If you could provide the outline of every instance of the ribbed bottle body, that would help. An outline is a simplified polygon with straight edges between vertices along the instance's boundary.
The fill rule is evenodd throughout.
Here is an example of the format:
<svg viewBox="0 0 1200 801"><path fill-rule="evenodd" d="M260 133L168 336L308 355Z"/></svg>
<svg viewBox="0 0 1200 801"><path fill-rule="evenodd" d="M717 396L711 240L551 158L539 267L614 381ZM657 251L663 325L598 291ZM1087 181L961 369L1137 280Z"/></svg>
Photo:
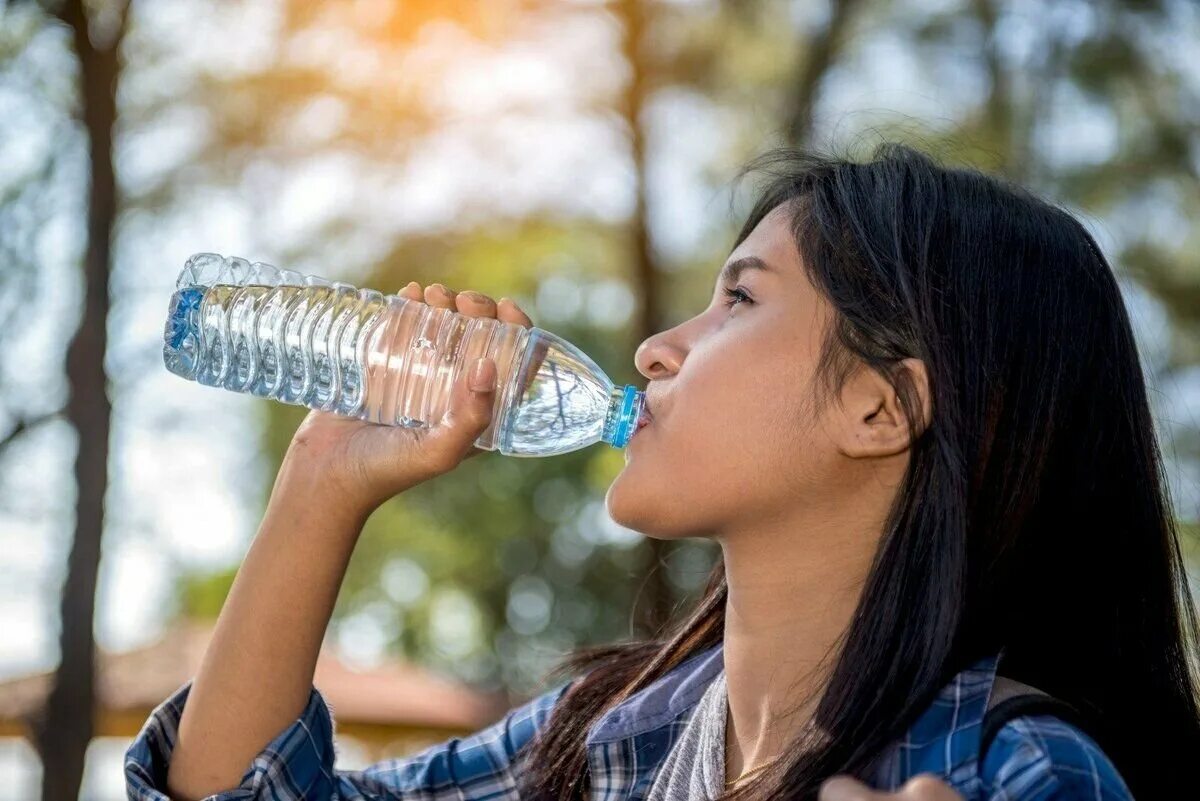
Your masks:
<svg viewBox="0 0 1200 801"><path fill-rule="evenodd" d="M497 431L513 389L510 383L529 329L490 318L472 318L420 302L258 264L201 254L189 261L172 296L164 339L164 363L175 373L199 383L384 424L414 427L435 425L447 408L454 379L479 356L491 357L498 366L497 414L477 445L494 450Z"/></svg>
<svg viewBox="0 0 1200 801"><path fill-rule="evenodd" d="M413 427L437 425L448 408L453 383L480 357L492 358L498 368L492 422L475 443L477 447L522 456L541 456L569 452L601 440L622 448L637 427L643 408L643 394L631 386L616 388L601 369L575 346L548 332L484 317L472 317L404 298L216 254L198 254L189 259L177 282L164 332L164 363L172 372L199 383L383 424Z"/></svg>

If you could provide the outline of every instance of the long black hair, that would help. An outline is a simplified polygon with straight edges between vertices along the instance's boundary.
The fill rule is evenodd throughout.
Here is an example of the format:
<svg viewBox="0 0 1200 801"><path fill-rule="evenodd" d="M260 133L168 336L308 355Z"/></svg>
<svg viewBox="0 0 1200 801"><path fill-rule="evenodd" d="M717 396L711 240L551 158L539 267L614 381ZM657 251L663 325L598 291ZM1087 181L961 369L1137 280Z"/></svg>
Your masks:
<svg viewBox="0 0 1200 801"><path fill-rule="evenodd" d="M1181 798L1195 795L1195 779L1182 767L1200 756L1200 683L1195 662L1200 632L1175 528L1134 336L1115 275L1092 237L1073 215L1005 182L973 170L948 168L908 146L883 145L865 162L780 149L752 161L746 171L766 179L736 242L781 204L790 210L794 236L809 279L836 309L821 358L821 373L834 390L853 363L865 364L891 380L910 410L920 407L896 363L915 356L927 365L933 420L918 434L852 622L840 642L815 713L821 739L802 738L783 761L729 797L813 800L823 779L840 772L865 777L873 759L920 715L945 682L980 657L1005 649L1002 673L1074 704L1137 798ZM722 640L727 587L720 563L695 608L656 639L585 650L567 661L565 671L578 675L529 750L523 782L527 797L561 801L583 797L589 782L584 737L598 715L688 657Z"/></svg>

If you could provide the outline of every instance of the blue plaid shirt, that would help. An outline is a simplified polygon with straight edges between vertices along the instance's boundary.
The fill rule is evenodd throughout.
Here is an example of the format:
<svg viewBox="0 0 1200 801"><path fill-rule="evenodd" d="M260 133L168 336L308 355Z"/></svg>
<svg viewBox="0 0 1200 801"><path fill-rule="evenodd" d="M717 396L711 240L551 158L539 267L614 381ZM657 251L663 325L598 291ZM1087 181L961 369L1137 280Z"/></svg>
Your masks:
<svg viewBox="0 0 1200 801"><path fill-rule="evenodd" d="M1001 729L981 765L978 759L981 725L1002 653L982 659L955 676L907 731L885 748L873 763L874 788L894 791L917 773L935 773L970 801L1131 801L1132 796L1112 762L1088 735L1055 717L1039 714L1016 718ZM522 760L519 749L544 727L566 684L514 709L493 726L465 738L454 738L409 757L387 760L357 772L335 769L334 725L329 707L315 686L300 717L277 735L253 760L238 786L210 797L205 801L384 801L515 801ZM689 659L603 715L591 728L586 738L592 801L644 799L655 775L711 680L723 669L723 651L720 644ZM130 801L168 801L164 786L178 725L190 686L190 681L156 709L126 753L125 772Z"/></svg>

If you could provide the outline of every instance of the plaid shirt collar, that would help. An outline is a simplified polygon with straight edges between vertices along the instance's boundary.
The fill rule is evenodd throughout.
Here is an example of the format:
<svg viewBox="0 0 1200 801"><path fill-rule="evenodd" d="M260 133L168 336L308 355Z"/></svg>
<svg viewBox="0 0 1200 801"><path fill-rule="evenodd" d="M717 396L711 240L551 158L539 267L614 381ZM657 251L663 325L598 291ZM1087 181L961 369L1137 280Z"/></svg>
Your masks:
<svg viewBox="0 0 1200 801"><path fill-rule="evenodd" d="M723 670L723 645L719 644L688 658L654 682L607 711L592 725L586 738L592 783L591 798L603 801L639 797L648 789L656 770L678 738L709 683ZM982 722L1003 652L983 657L953 677L907 730L880 753L871 768L878 786L896 788L918 773L931 772L942 776L968 797L979 784L977 757Z"/></svg>
<svg viewBox="0 0 1200 801"><path fill-rule="evenodd" d="M692 710L698 702L709 684L723 669L723 645L718 645L689 657L656 681L632 695L602 715L592 726L586 738L587 746L627 739L671 723Z"/></svg>
<svg viewBox="0 0 1200 801"><path fill-rule="evenodd" d="M712 680L724 669L722 643L687 658L659 679L610 709L593 724L586 738L587 746L631 738L666 725L691 712ZM980 659L942 688L932 703L910 728L910 732L948 732L967 728L982 722L1002 652Z"/></svg>

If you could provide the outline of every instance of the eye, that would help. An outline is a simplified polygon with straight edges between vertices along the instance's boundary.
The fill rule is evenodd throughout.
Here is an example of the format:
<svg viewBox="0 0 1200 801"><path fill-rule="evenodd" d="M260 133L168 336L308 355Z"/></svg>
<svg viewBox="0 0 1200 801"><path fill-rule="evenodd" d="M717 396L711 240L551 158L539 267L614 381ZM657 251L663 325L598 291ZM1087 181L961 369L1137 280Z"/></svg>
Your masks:
<svg viewBox="0 0 1200 801"><path fill-rule="evenodd" d="M744 302L753 304L752 298L739 286L732 289L727 287L723 288L724 295L729 299L724 302L726 306L731 308Z"/></svg>

